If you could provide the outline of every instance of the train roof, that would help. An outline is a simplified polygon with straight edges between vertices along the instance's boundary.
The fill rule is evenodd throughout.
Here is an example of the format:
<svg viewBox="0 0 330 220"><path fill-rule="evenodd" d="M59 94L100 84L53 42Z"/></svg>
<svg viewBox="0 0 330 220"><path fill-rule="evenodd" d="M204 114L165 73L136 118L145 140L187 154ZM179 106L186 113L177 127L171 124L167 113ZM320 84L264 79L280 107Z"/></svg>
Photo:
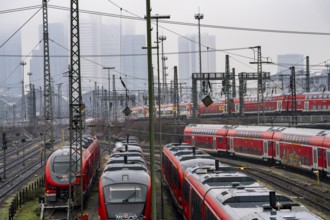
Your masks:
<svg viewBox="0 0 330 220"><path fill-rule="evenodd" d="M185 127L188 128L193 128L208 129L219 129L231 127L231 125L219 124L189 124Z"/></svg>
<svg viewBox="0 0 330 220"><path fill-rule="evenodd" d="M260 132L271 131L269 132L275 131L281 128L279 127L263 126L250 126L241 125L237 126L233 126L230 128L231 130L244 131Z"/></svg>
<svg viewBox="0 0 330 220"><path fill-rule="evenodd" d="M306 219L321 219L314 215L309 212L305 207L294 203L292 200L285 196L280 195L276 195L276 204L283 204L282 209L280 208L276 211L271 207L270 202L270 197L269 195L271 191L269 189L262 187L249 188L239 187L236 188L221 188L223 189L215 188L210 190L209 195L221 206L222 206L231 218L236 219L288 219L293 220Z"/></svg>
<svg viewBox="0 0 330 220"><path fill-rule="evenodd" d="M133 152L142 152L142 148L139 146L131 145L127 145L128 149L128 151ZM118 146L114 148L112 152L114 153L117 152L124 152L126 151L126 147L123 145L119 146Z"/></svg>
<svg viewBox="0 0 330 220"><path fill-rule="evenodd" d="M132 183L136 183L145 185L149 185L150 181L149 173L143 170L137 171L139 170L117 170L119 171L107 172L103 172L102 176L101 177L103 186L110 185L119 184Z"/></svg>
<svg viewBox="0 0 330 220"><path fill-rule="evenodd" d="M181 168L182 170L183 171L190 167L198 165L201 166L209 165L210 166L215 163L213 158L205 157L206 158L200 157L195 157L193 158L188 159L190 160L180 161Z"/></svg>
<svg viewBox="0 0 330 220"><path fill-rule="evenodd" d="M133 163L135 164L127 163L129 164L121 163L116 163L114 164L107 164L103 171L103 172L124 170L129 170L142 171L140 170L148 171L148 170L145 164L141 164Z"/></svg>
<svg viewBox="0 0 330 220"><path fill-rule="evenodd" d="M141 156L141 157L143 156L142 152L138 152L124 151L125 152L117 151L119 152L112 153L110 156L110 158L115 157L120 157L125 156L125 155L130 157L133 156Z"/></svg>
<svg viewBox="0 0 330 220"><path fill-rule="evenodd" d="M133 156L131 157L127 157L127 163L129 164L133 164L137 163L141 164L145 164L145 162L143 158L139 156ZM109 161L108 159L107 164L118 163L122 163L122 165L125 161L124 156L120 157L113 157L109 158Z"/></svg>
<svg viewBox="0 0 330 220"><path fill-rule="evenodd" d="M179 150L184 148L185 147L190 148L193 146L187 143L168 143L170 144L166 144L164 147L166 148L175 150L175 149Z"/></svg>
<svg viewBox="0 0 330 220"><path fill-rule="evenodd" d="M260 187L260 185L254 178L250 177L243 173L239 172L224 172L216 171L212 173L205 173L198 171L200 172L196 172L192 173L192 177L193 177L200 183L208 187L237 187L239 186ZM188 171L190 171L189 168Z"/></svg>
<svg viewBox="0 0 330 220"><path fill-rule="evenodd" d="M194 150L189 148L190 149L186 149L179 151L173 152L173 155L177 157L180 157L186 155L192 155L194 151ZM201 150L197 149L195 151L195 154L205 154L205 152Z"/></svg>
<svg viewBox="0 0 330 220"><path fill-rule="evenodd" d="M219 167L216 168L214 163L210 165L208 164L202 164L193 166L189 168L189 172L194 173L204 174L211 173L219 173L217 172L225 173L223 172L230 173L235 173L239 171L239 169L235 167L230 166L226 164L221 163L221 165L219 162Z"/></svg>
<svg viewBox="0 0 330 220"><path fill-rule="evenodd" d="M214 157L213 157L208 154L198 154L192 155L194 154L191 154L187 155L183 155L180 157L178 157L178 160L182 163L183 161L187 161L197 159L206 159L213 160L214 162Z"/></svg>
<svg viewBox="0 0 330 220"><path fill-rule="evenodd" d="M319 129L301 128L283 128L283 130L279 132L283 133L281 134L295 135L312 136L316 136L325 137L323 136L329 137L330 135L330 130Z"/></svg>

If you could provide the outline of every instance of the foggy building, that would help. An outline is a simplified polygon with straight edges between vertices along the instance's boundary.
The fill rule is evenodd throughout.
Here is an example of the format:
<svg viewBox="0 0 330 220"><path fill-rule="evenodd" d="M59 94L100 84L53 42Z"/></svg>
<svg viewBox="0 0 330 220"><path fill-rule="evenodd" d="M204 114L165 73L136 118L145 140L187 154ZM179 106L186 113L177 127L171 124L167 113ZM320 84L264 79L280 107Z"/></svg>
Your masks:
<svg viewBox="0 0 330 220"><path fill-rule="evenodd" d="M63 73L68 71L69 59L68 55L70 54L68 46L68 35L66 30L63 24L59 23L49 23L49 44L50 66L50 70L51 78L54 79L59 80L63 79ZM35 88L39 89L40 87L44 90L44 59L43 57L44 53L43 44L44 46L43 40L40 44L39 49L35 49L32 53L32 57L30 61L30 72L32 73L31 78L31 83L35 85ZM43 26L39 24L39 39L42 40L43 38ZM56 85L52 85L53 87Z"/></svg>
<svg viewBox="0 0 330 220"><path fill-rule="evenodd" d="M141 48L145 45L146 39L145 35L124 35L122 39L122 53L126 55L122 57L122 72L125 76L121 76L129 90L144 90L148 79L148 69L147 56L141 54L146 54L146 50Z"/></svg>
<svg viewBox="0 0 330 220"><path fill-rule="evenodd" d="M191 82L192 73L199 73L199 46L198 44L199 40L198 34L193 35L185 35L185 37L178 37L178 51L179 53L178 72L179 83L186 83L186 86L191 86L192 80ZM202 53L201 57L202 65L202 72L216 72L216 52L211 50L213 50L216 48L216 40L215 36L206 33L202 33L201 36L201 42L202 46L201 49Z"/></svg>
<svg viewBox="0 0 330 220"><path fill-rule="evenodd" d="M0 88L1 94L5 95L18 96L22 95L22 87L21 83L23 78L23 66L19 64L22 61L20 57L16 56L10 56L13 55L18 55L22 54L21 32L19 31L5 44L0 48L0 54L3 55L0 60L0 73L2 77ZM12 33L12 30L1 28L0 41L1 43L5 42ZM26 75L26 69L25 72Z"/></svg>

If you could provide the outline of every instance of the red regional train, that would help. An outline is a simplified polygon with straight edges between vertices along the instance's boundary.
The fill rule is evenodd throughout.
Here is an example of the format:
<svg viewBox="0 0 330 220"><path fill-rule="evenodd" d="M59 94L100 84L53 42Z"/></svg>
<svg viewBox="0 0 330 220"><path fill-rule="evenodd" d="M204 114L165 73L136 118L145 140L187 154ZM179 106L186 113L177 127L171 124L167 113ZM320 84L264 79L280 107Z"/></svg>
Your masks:
<svg viewBox="0 0 330 220"><path fill-rule="evenodd" d="M68 146L66 146L53 152L47 161L45 169L45 189L46 205L66 205L69 197L69 174L70 166L69 162L70 150ZM82 181L83 185L83 194L84 200L91 190L92 184L96 176L96 173L100 163L100 143L96 138L84 136L83 139L82 146L83 150L82 157L82 170L83 176ZM71 185L75 184L82 179L77 179L73 178Z"/></svg>
<svg viewBox="0 0 330 220"><path fill-rule="evenodd" d="M184 131L184 141L206 151L252 158L252 159L271 161L288 166L311 171L318 171L325 175L330 176L330 130L295 128L260 126L240 126L197 124L189 124Z"/></svg>
<svg viewBox="0 0 330 220"><path fill-rule="evenodd" d="M251 178L238 173L229 174L215 169L212 171L203 171L203 169L193 172L187 168L185 174L183 188L183 196L184 210L183 215L185 220L217 220L254 219L294 219L299 220L306 219L315 220L320 218L310 213L305 207L293 202L290 198L282 195L276 195L275 192L259 185L256 181Z"/></svg>
<svg viewBox="0 0 330 220"><path fill-rule="evenodd" d="M301 114L320 113L330 113L330 93L328 92L320 93L322 92L304 93L296 95L296 104L297 112L300 112ZM292 98L291 94L280 95L266 96L264 99L263 105L259 104L259 111L263 111L267 114L281 113L285 113L291 111L292 103ZM219 103L214 103L208 107L205 107L201 102L198 106L198 117L208 117L220 115L227 113L227 103L222 99ZM244 96L244 114L256 114L258 110L257 97ZM240 103L239 98L231 99L231 110L233 114L238 114L239 112Z"/></svg>
<svg viewBox="0 0 330 220"><path fill-rule="evenodd" d="M192 152L195 148L185 143L172 144L174 143L163 146L163 164L162 171L175 203L181 204L180 210L185 220L206 220L267 219L292 219L301 220L306 219L317 220L321 219L312 214L304 207L295 203L290 199L285 196L277 195L272 191L260 185L257 181L250 177L227 165L221 164L216 160L211 157L206 160L202 158L194 157ZM205 154L200 155L205 156Z"/></svg>
<svg viewBox="0 0 330 220"><path fill-rule="evenodd" d="M142 155L142 150L139 146L131 145L125 146L119 142L117 142L117 147L114 148L106 167L99 181L99 201L98 214L100 220L118 219L151 220L151 181L147 167ZM129 156L132 154L141 154L141 156Z"/></svg>
<svg viewBox="0 0 330 220"><path fill-rule="evenodd" d="M186 168L199 164L209 165L214 163L213 157L200 151L196 151L195 147L184 143L172 143L164 146L162 153L162 174L166 183L169 187L172 197L173 197L177 207L181 210L182 208L182 187L183 175Z"/></svg>
<svg viewBox="0 0 330 220"><path fill-rule="evenodd" d="M330 113L330 92L314 92L310 93L296 94L296 102L297 112L301 114L319 114ZM281 95L273 95L264 97L263 105L259 104L259 112L263 112L266 114L286 114L287 112L291 112L292 102L292 98L291 94L285 94ZM199 101L197 108L197 117L214 117L223 115L228 113L227 105L228 106L225 100L221 100L213 103L206 108L203 103ZM258 108L257 101L257 97L245 96L244 99L244 114L250 115L257 114ZM131 119L139 119L148 118L149 116L147 107L134 107L130 116ZM173 118L176 110L173 104L161 104L161 116L164 118ZM180 103L180 117L185 118L192 118L192 103ZM239 98L230 99L231 107L231 112L234 114L239 114L240 103ZM158 106L155 106L155 112L154 110L155 117L158 117Z"/></svg>

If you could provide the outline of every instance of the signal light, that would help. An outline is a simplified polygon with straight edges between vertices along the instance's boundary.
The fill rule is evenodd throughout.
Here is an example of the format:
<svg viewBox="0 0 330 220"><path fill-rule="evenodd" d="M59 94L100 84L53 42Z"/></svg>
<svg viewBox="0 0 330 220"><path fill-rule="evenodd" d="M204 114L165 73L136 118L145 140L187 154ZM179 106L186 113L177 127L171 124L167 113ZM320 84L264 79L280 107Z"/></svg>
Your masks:
<svg viewBox="0 0 330 220"><path fill-rule="evenodd" d="M124 116L129 116L131 113L132 112L130 108L128 107L126 107L122 112L126 115Z"/></svg>
<svg viewBox="0 0 330 220"><path fill-rule="evenodd" d="M209 95L208 95L202 99L202 101L205 107L206 107L210 106L213 102L213 101Z"/></svg>

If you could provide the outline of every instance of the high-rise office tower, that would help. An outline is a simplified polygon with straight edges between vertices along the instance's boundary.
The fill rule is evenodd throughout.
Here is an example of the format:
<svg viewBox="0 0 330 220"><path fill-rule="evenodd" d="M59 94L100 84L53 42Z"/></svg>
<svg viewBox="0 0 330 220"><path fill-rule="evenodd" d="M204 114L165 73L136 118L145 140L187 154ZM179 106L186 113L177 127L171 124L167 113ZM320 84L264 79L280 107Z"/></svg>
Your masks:
<svg viewBox="0 0 330 220"><path fill-rule="evenodd" d="M179 37L178 40L179 62L178 69L179 83L186 83L190 87L192 82L191 79L193 73L199 73L199 48L198 41L199 43L198 34L188 35L184 37ZM216 41L215 36L204 33L201 36L201 43L202 45L201 50L202 72L216 72L216 52L212 50L216 49Z"/></svg>
<svg viewBox="0 0 330 220"><path fill-rule="evenodd" d="M56 79L55 83L59 83L58 79L59 80L63 79L63 73L68 71L69 59L68 54L69 56L68 45L68 35L66 30L63 24L59 23L49 23L49 44L50 66L50 71L52 79ZM30 72L32 73L31 78L31 83L35 85L35 88L42 88L43 90L44 84L44 74L43 43L41 43L38 50L37 49L32 52L32 57L30 61ZM39 39L42 40L43 38L43 27L41 24L39 27Z"/></svg>
<svg viewBox="0 0 330 220"><path fill-rule="evenodd" d="M17 57L22 53L21 32L19 31L5 44L0 48L0 54L3 55L0 60L0 72L1 78L0 88L1 94L5 95L16 96L20 96L22 88L21 84L23 77L23 70L20 64L21 60L21 57ZM2 27L0 31L0 44L3 44L8 38L15 30L8 29ZM26 70L25 73L26 75Z"/></svg>

